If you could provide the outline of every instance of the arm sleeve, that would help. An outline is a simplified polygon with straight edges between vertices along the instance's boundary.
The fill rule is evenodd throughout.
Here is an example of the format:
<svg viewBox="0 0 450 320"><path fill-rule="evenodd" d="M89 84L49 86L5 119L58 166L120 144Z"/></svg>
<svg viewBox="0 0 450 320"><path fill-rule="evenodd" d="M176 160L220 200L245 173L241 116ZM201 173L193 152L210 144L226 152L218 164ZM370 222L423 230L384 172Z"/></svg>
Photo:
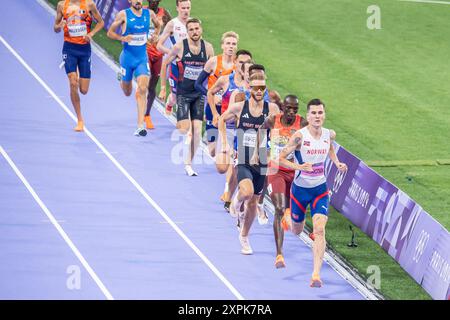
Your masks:
<svg viewBox="0 0 450 320"><path fill-rule="evenodd" d="M199 76L195 83L195 88L197 91L203 93L201 94L207 96L207 90L203 85L204 81L209 77L210 73L209 73L204 70L203 70Z"/></svg>

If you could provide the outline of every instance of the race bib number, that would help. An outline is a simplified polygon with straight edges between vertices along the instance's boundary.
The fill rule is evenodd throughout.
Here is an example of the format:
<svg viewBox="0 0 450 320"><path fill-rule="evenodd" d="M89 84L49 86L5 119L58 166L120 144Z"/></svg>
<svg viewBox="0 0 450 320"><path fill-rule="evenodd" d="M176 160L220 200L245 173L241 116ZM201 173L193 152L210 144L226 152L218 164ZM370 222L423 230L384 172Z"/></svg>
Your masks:
<svg viewBox="0 0 450 320"><path fill-rule="evenodd" d="M312 168L313 170L312 172L302 171L301 174L302 176L311 177L319 177L324 175L324 163L316 163L318 164L313 164Z"/></svg>
<svg viewBox="0 0 450 320"><path fill-rule="evenodd" d="M203 67L200 67L186 66L184 73L184 78L186 78L192 80L197 80L199 76L203 69Z"/></svg>
<svg viewBox="0 0 450 320"><path fill-rule="evenodd" d="M68 25L69 36L74 37L86 36L87 34L87 25L85 24L75 24L71 25Z"/></svg>
<svg viewBox="0 0 450 320"><path fill-rule="evenodd" d="M141 46L146 45L148 38L146 33L142 33L144 34L136 34L132 35L132 39L128 44L128 45L133 46Z"/></svg>
<svg viewBox="0 0 450 320"><path fill-rule="evenodd" d="M243 136L243 143L244 147L248 147L255 148L256 146L257 133L255 132L245 132Z"/></svg>

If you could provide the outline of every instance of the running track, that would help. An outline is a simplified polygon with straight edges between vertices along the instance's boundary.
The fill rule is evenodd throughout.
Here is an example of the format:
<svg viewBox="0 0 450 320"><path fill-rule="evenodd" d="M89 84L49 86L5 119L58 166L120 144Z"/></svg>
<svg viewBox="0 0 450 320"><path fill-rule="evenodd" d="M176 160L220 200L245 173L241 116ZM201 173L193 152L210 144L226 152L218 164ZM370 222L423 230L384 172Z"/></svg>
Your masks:
<svg viewBox="0 0 450 320"><path fill-rule="evenodd" d="M286 236L284 249L287 268L279 270L274 269L275 247L271 225L261 226L255 221L250 238L254 253L251 257L241 255L235 221L224 211L218 198L223 190L223 179L210 164L194 165L199 177L186 177L182 165L171 162L171 154L179 144L180 139L170 139L174 133L174 126L155 109L151 112L157 128L141 139L133 136L136 112L133 98L123 97L114 71L94 54L92 58L93 76L89 94L82 97L82 107L88 132L79 134L72 131L75 123L61 105L66 105L72 113L66 74L58 66L61 61L62 35L52 32L53 17L35 1L7 1L5 10L9 13L0 20L0 36L36 74L32 75L2 41L0 48L0 229L0 299L288 299L363 299L361 295L328 265L324 263L322 275L325 286L320 289L308 288L313 261L311 249L291 234ZM72 266L80 270L80 289L69 289L67 284Z"/></svg>

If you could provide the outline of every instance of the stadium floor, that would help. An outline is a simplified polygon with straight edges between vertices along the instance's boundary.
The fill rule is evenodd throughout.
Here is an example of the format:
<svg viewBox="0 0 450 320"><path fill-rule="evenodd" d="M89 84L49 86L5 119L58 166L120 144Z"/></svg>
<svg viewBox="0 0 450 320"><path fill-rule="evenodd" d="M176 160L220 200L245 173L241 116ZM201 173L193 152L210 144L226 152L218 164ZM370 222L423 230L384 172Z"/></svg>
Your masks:
<svg viewBox="0 0 450 320"><path fill-rule="evenodd" d="M275 247L271 225L260 226L255 221L250 238L255 253L251 256L241 256L235 221L223 210L218 198L223 189L223 179L211 164L196 164L199 177L192 178L185 176L182 165L169 160L180 142L171 123L154 109L152 114L156 128L144 138L133 137L136 113L133 98L123 97L113 70L96 55L92 54L93 78L88 96L82 96L82 110L88 131L78 134L71 130L76 124L63 107L72 112L66 76L63 70L58 68L61 61L62 35L52 32L53 17L35 1L9 1L4 7L10 13L1 20L0 62L2 73L0 98L0 225L0 299L153 299L363 299L362 295L325 263L322 272L323 288L309 288L309 281L312 269L311 249L291 234L286 236L284 247L287 268L279 270L274 269ZM70 288L74 270L80 270L80 288ZM34 71L34 76L19 60L19 56ZM209 162L199 154L198 162Z"/></svg>

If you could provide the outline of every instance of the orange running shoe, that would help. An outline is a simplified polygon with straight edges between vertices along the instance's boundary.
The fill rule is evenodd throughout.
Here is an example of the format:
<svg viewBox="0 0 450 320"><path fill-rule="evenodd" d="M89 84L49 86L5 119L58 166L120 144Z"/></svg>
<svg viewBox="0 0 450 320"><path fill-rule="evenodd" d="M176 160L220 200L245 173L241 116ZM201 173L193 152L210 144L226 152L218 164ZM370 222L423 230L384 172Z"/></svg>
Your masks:
<svg viewBox="0 0 450 320"><path fill-rule="evenodd" d="M281 220L281 225L284 231L287 231L291 229L291 213L290 208L287 208L285 211L283 216Z"/></svg>
<svg viewBox="0 0 450 320"><path fill-rule="evenodd" d="M315 275L313 274L310 285L310 287L314 287L319 288L322 286L322 282L319 275Z"/></svg>
<svg viewBox="0 0 450 320"><path fill-rule="evenodd" d="M84 123L83 121L79 121L78 120L77 125L74 129L76 132L80 132L84 131Z"/></svg>
<svg viewBox="0 0 450 320"><path fill-rule="evenodd" d="M154 124L153 126L152 120L150 115L147 116L146 117L145 115L144 120L146 124L146 128L149 129L154 129Z"/></svg>
<svg viewBox="0 0 450 320"><path fill-rule="evenodd" d="M280 255L277 255L275 263L275 267L278 269L280 268L284 268L286 267L283 255L279 254Z"/></svg>

